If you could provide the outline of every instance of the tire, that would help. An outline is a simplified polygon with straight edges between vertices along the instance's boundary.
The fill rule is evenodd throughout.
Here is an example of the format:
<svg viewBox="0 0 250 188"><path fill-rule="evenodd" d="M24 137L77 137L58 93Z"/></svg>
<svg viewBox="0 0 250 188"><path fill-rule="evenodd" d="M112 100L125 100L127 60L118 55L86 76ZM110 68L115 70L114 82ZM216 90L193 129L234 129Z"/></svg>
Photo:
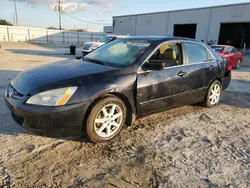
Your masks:
<svg viewBox="0 0 250 188"><path fill-rule="evenodd" d="M96 104L91 110L87 119L86 132L89 139L93 142L98 143L108 141L112 139L116 136L118 135L125 123L127 115L127 109L124 103L121 99L111 96L113 97L108 97L103 99L96 103Z"/></svg>
<svg viewBox="0 0 250 188"><path fill-rule="evenodd" d="M241 65L242 61L241 63L241 60L238 60L236 67L236 69L240 69Z"/></svg>
<svg viewBox="0 0 250 188"><path fill-rule="evenodd" d="M208 107L212 107L218 105L220 101L222 93L222 87L221 83L217 80L215 80L210 86L208 90L205 98L203 102L202 103L204 106ZM218 90L218 92L217 93L214 91ZM210 97L215 96L212 98Z"/></svg>

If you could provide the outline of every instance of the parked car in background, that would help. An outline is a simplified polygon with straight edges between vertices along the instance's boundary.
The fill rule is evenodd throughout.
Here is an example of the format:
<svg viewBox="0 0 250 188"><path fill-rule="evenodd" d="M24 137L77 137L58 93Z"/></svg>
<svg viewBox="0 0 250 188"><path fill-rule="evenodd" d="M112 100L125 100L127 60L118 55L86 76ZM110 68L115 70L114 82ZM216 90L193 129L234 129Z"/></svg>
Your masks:
<svg viewBox="0 0 250 188"><path fill-rule="evenodd" d="M229 62L230 62L233 67L234 68L235 68L239 69L242 64L244 57L244 55L235 48L231 46L223 45L211 45L211 49L212 48L217 52L223 57L227 58Z"/></svg>
<svg viewBox="0 0 250 188"><path fill-rule="evenodd" d="M115 35L109 35L101 37L99 41L95 42L86 42L83 44L82 51L82 55L84 56L101 46L107 43L117 39L126 37L127 36Z"/></svg>
<svg viewBox="0 0 250 188"><path fill-rule="evenodd" d="M79 61L71 59L48 64L22 72L9 84L5 92L5 101L15 121L24 127L47 136L71 136L75 137L85 135L94 142L104 142L112 139L120 132L124 124L132 125L136 117L142 117L150 114L185 105L200 103L207 107L215 106L220 102L222 91L228 87L231 80L231 74L232 66L227 64L223 58L206 44L190 39L174 37L148 37L129 37L116 40L100 47L87 55Z"/></svg>

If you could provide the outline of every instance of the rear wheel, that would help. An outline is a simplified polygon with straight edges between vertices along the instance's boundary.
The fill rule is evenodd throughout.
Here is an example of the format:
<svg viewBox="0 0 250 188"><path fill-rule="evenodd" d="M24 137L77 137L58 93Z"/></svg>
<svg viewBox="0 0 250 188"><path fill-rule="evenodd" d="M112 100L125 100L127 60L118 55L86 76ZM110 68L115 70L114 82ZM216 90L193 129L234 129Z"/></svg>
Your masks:
<svg viewBox="0 0 250 188"><path fill-rule="evenodd" d="M211 84L211 85L208 90L205 98L203 102L203 105L207 107L211 107L216 105L220 102L222 91L222 87L221 83L217 80L215 81Z"/></svg>
<svg viewBox="0 0 250 188"><path fill-rule="evenodd" d="M98 102L92 109L88 117L87 122L87 134L90 140L97 143L100 142L108 141L115 137L121 130L124 125L126 118L127 113L125 103L124 105L123 101L116 97L108 97Z"/></svg>

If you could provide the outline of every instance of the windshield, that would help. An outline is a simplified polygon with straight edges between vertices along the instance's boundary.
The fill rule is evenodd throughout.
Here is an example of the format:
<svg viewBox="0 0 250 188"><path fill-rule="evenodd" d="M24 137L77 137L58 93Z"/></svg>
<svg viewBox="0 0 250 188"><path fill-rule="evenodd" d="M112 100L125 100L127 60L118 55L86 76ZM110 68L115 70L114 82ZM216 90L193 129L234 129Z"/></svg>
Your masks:
<svg viewBox="0 0 250 188"><path fill-rule="evenodd" d="M222 53L224 51L224 47L222 46L211 46L211 48L215 51L219 53Z"/></svg>
<svg viewBox="0 0 250 188"><path fill-rule="evenodd" d="M115 37L103 36L105 37L101 37L99 40L99 42L101 42L106 43L110 41Z"/></svg>
<svg viewBox="0 0 250 188"><path fill-rule="evenodd" d="M84 59L90 61L110 66L121 67L125 67L131 64L144 53L144 52L150 44L148 41L130 40L131 41L125 40L116 40L105 45L92 52L84 57Z"/></svg>

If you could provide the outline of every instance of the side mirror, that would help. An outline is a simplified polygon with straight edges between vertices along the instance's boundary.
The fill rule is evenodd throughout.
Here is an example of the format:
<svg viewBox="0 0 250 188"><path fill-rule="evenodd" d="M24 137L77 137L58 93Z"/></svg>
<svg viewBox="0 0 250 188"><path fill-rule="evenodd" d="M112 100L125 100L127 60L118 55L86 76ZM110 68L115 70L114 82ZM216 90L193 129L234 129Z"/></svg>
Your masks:
<svg viewBox="0 0 250 188"><path fill-rule="evenodd" d="M165 67L165 63L161 62L163 61L157 60L154 60L150 61L144 64L142 68L144 71L149 70L163 70Z"/></svg>
<svg viewBox="0 0 250 188"><path fill-rule="evenodd" d="M227 51L223 53L226 55L231 54L229 53L231 52Z"/></svg>

